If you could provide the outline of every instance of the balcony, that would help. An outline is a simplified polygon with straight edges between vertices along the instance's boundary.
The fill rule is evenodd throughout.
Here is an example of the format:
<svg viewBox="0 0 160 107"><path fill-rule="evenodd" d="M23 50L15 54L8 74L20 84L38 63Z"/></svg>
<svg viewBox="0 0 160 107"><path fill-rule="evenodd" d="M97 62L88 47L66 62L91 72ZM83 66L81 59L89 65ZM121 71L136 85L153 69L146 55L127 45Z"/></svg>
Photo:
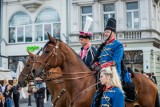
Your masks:
<svg viewBox="0 0 160 107"><path fill-rule="evenodd" d="M43 4L44 0L19 0L20 2L28 11L33 12L34 12Z"/></svg>
<svg viewBox="0 0 160 107"><path fill-rule="evenodd" d="M159 37L160 33L158 31L151 29L147 29L145 30L134 30L128 31L130 30L124 31L118 31L116 35L116 38L119 40L137 40L148 39L155 38L160 39ZM104 39L104 33L102 32L93 32L93 35L91 41L94 41L95 44L97 44L103 41L104 41L105 37ZM79 45L76 43L79 43L79 35L75 33L76 34L70 34L70 44L75 45Z"/></svg>

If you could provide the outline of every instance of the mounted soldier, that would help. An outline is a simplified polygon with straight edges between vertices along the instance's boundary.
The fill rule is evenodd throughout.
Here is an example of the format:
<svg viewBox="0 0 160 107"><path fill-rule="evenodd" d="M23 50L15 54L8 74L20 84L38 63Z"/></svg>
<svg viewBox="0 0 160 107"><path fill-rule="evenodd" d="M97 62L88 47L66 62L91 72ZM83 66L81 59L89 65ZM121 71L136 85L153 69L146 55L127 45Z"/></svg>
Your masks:
<svg viewBox="0 0 160 107"><path fill-rule="evenodd" d="M84 31L79 31L79 40L82 45L80 53L80 56L84 63L89 67L91 66L95 57L96 53L96 48L92 46L91 45L90 41L92 36L92 32L88 32L88 28L89 29L91 24L93 20L92 18L87 16L86 21L86 22L85 26Z"/></svg>
<svg viewBox="0 0 160 107"><path fill-rule="evenodd" d="M116 65L117 72L122 82L123 80L124 82L125 83L129 83L132 87L133 90L132 91L135 91L135 88L133 84L132 80L127 70L127 73L126 71L127 69L125 67L122 61L123 59L124 51L123 44L117 40L116 39L116 20L113 18L109 18L107 22L107 24L104 30L104 35L106 39L104 43L102 43L98 50L96 57L94 61L94 63L91 67L92 69L96 71L100 71L100 69L106 66L112 65ZM136 100L134 95L132 99L132 100ZM132 92L134 93L136 92Z"/></svg>

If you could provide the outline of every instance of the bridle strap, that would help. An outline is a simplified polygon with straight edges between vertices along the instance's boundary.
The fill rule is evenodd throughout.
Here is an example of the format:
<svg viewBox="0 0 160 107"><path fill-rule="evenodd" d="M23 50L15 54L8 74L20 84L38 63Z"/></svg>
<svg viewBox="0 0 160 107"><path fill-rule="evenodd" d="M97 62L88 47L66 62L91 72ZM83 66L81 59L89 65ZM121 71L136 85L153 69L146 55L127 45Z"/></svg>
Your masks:
<svg viewBox="0 0 160 107"><path fill-rule="evenodd" d="M28 77L28 75L22 72L21 73L22 75L26 77Z"/></svg>
<svg viewBox="0 0 160 107"><path fill-rule="evenodd" d="M83 90L79 93L75 95L77 96L73 97L72 101L70 102L70 106L76 98L80 95L87 91L89 91L95 86L99 84L101 82L98 82L94 84Z"/></svg>
<svg viewBox="0 0 160 107"><path fill-rule="evenodd" d="M95 74L96 72L95 70L94 72L87 74L89 73L85 73L88 75L78 77L72 78L64 78L63 76L63 80L66 81L79 79L83 79L84 78ZM65 75L67 75L66 73ZM63 75L63 74L62 73L62 75Z"/></svg>
<svg viewBox="0 0 160 107"><path fill-rule="evenodd" d="M54 106L52 107L56 107L56 104L60 97L61 99L62 95L67 91L64 89L62 89L60 93L56 98L53 103Z"/></svg>
<svg viewBox="0 0 160 107"><path fill-rule="evenodd" d="M53 46L53 48L51 52L46 59L47 61L49 58L49 62L48 60L47 63L44 63L40 61L35 60L34 63L38 63L42 65L44 70L45 69L48 67L48 66L52 68L56 68L58 66L52 66L48 63L52 60L50 57L56 56L57 55L56 50L58 47L59 43L58 40L56 46ZM54 59L55 60L55 64L57 64L57 58Z"/></svg>

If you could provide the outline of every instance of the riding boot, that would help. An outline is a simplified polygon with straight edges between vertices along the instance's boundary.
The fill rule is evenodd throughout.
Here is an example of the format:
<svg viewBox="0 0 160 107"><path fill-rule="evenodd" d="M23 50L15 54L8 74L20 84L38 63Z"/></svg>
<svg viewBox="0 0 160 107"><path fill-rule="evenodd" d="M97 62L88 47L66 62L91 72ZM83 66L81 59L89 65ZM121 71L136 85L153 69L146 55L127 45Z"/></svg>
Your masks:
<svg viewBox="0 0 160 107"><path fill-rule="evenodd" d="M125 93L125 100L131 102L135 101L137 98L137 94L135 86L133 83L128 82L128 83L123 84L123 89Z"/></svg>

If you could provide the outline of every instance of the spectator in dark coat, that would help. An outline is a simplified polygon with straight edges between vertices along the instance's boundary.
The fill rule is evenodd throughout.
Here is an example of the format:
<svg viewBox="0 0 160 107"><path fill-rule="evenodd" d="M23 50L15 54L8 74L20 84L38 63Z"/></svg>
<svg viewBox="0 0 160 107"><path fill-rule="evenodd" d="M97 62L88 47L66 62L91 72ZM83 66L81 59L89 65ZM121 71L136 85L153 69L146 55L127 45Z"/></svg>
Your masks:
<svg viewBox="0 0 160 107"><path fill-rule="evenodd" d="M37 87L33 88L34 96L36 100L36 103L37 107L44 107L44 102L45 94L45 90L46 86L45 88L45 83L41 81L43 80L40 78L36 78L36 86Z"/></svg>

